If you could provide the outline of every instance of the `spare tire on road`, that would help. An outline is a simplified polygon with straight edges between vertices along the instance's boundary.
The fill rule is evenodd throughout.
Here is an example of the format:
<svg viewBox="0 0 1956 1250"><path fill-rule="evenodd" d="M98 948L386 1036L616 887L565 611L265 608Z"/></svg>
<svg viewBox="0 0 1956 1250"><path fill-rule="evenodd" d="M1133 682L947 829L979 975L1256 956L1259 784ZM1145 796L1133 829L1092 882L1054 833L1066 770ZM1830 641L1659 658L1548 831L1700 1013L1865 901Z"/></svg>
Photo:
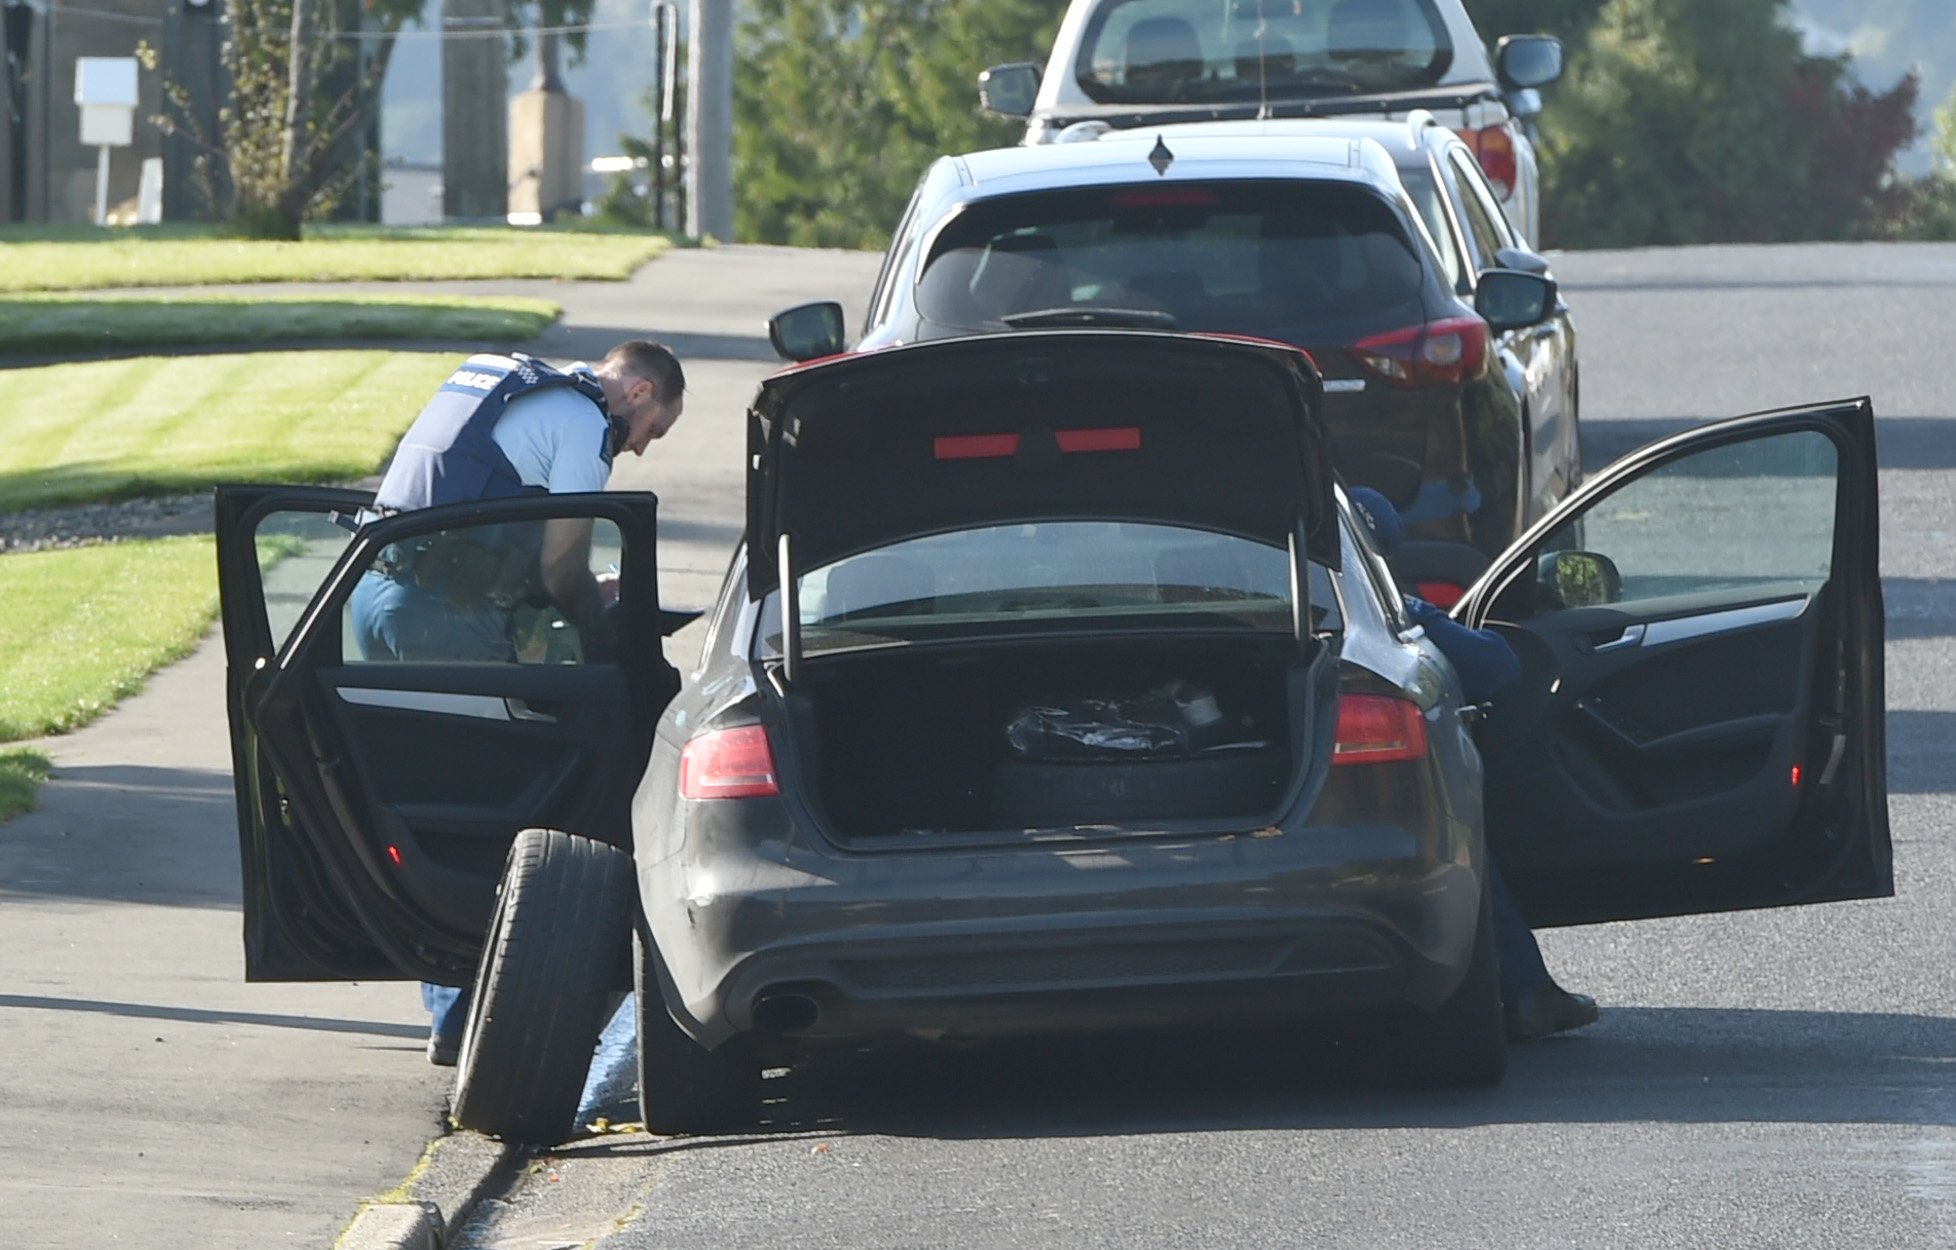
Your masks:
<svg viewBox="0 0 1956 1250"><path fill-rule="evenodd" d="M553 1144L569 1138L592 1055L622 981L636 895L632 855L600 841L557 830L535 828L521 831L512 846L485 942L458 1062L453 1115L459 1126L519 1144Z"/></svg>

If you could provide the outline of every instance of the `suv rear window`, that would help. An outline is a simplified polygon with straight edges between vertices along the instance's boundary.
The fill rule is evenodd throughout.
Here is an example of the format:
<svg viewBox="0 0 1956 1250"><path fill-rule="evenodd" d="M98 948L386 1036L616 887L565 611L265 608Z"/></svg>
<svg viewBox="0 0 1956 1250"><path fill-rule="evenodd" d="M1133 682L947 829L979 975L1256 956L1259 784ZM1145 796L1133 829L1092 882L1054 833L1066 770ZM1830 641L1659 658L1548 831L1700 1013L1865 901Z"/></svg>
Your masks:
<svg viewBox="0 0 1956 1250"><path fill-rule="evenodd" d="M1181 330L1248 334L1289 339L1291 329L1374 314L1418 297L1423 271L1405 224L1387 201L1363 187L1335 183L1247 181L1159 183L1002 197L975 203L942 229L918 279L918 308L930 321L962 329L999 329L1012 314L1066 308L1138 309L1169 313Z"/></svg>
<svg viewBox="0 0 1956 1250"><path fill-rule="evenodd" d="M1437 85L1454 60L1447 28L1432 0L1109 0L1090 18L1075 67L1078 83L1090 100L1108 104L1213 103L1402 91Z"/></svg>

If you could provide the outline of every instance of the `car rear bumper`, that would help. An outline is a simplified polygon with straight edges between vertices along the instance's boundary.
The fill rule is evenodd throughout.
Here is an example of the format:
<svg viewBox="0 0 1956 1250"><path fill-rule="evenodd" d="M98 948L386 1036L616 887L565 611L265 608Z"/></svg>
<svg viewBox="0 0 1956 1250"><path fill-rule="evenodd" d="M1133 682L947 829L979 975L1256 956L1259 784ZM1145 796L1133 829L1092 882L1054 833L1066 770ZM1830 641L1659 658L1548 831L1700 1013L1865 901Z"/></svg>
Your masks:
<svg viewBox="0 0 1956 1250"><path fill-rule="evenodd" d="M681 856L639 869L649 922L668 976L669 1004L683 1027L708 1046L739 1032L824 1040L894 1033L994 1036L1233 1022L1355 1012L1402 1004L1432 1008L1451 992L1469 961L1481 890L1477 861L1434 855L1405 830L1375 827L1074 850L752 859L722 853L690 866Z"/></svg>

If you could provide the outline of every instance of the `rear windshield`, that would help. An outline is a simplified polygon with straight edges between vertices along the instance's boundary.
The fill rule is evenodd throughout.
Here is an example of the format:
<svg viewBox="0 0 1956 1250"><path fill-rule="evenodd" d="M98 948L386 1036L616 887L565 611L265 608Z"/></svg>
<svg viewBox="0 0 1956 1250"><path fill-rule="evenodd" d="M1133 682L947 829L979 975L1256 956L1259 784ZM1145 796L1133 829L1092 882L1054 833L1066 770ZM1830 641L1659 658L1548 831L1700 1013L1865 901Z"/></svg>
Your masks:
<svg viewBox="0 0 1956 1250"><path fill-rule="evenodd" d="M802 642L807 653L971 632L994 632L999 626L1053 627L1076 623L1115 627L1224 627L1288 633L1293 629L1289 556L1285 551L1235 536L1155 524L1073 520L986 527L912 539L843 559L804 575L799 583ZM1314 630L1343 628L1327 571L1313 564L1310 589ZM763 656L779 648L778 594L764 607L758 641Z"/></svg>
<svg viewBox="0 0 1956 1250"><path fill-rule="evenodd" d="M1109 0L1090 18L1075 66L1078 83L1089 98L1105 105L1244 102L1414 90L1439 84L1454 57L1446 26L1431 0Z"/></svg>
<svg viewBox="0 0 1956 1250"><path fill-rule="evenodd" d="M1363 187L1336 183L1243 181L1206 183L1188 182L1071 190L995 198L973 204L941 232L920 276L916 299L930 321L962 329L999 329L1012 314L1079 308L1141 309L1170 314L1180 330L1236 333L1304 341L1286 334L1291 328L1370 316L1417 297L1421 265L1398 215L1387 201Z"/></svg>

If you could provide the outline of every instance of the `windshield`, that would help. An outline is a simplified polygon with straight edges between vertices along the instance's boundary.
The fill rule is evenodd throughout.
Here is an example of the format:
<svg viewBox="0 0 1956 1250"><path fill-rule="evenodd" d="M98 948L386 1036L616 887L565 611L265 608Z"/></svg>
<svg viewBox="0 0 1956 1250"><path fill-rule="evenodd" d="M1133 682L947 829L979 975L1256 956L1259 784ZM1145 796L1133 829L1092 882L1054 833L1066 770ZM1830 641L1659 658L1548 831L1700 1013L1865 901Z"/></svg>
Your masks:
<svg viewBox="0 0 1956 1250"><path fill-rule="evenodd" d="M1011 626L1049 627L1086 623L1122 628L1158 626L1254 629L1288 633L1293 629L1289 553L1236 536L1154 524L1071 520L993 526L917 538L849 557L806 574L799 581L801 636L805 652L880 644ZM1328 573L1312 564L1311 606L1314 630L1342 629ZM758 640L762 655L779 651L780 617L777 594L764 606Z"/></svg>
<svg viewBox="0 0 1956 1250"><path fill-rule="evenodd" d="M1109 0L1089 21L1076 65L1077 80L1088 98L1103 104L1151 104L1245 102L1413 90L1438 84L1454 59L1446 27L1431 0Z"/></svg>
<svg viewBox="0 0 1956 1250"><path fill-rule="evenodd" d="M1355 185L1297 180L1151 184L1008 196L975 203L942 230L919 278L917 305L928 320L962 329L998 329L1011 314L1063 309L1140 309L1168 313L1178 329L1256 335L1304 343L1303 327L1367 318L1418 297L1423 271L1401 219L1383 197Z"/></svg>

